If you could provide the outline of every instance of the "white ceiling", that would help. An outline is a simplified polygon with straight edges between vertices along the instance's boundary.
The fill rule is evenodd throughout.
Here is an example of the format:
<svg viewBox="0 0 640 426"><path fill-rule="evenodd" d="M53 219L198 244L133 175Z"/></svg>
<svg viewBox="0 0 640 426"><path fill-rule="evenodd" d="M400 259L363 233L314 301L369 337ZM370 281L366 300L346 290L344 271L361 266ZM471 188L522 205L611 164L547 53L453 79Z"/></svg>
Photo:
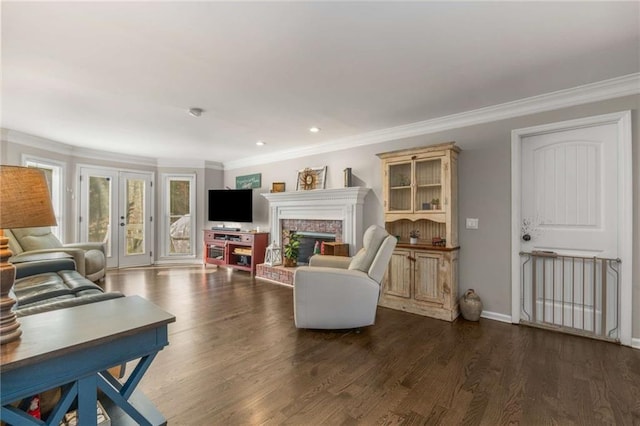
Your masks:
<svg viewBox="0 0 640 426"><path fill-rule="evenodd" d="M509 2L347 2L2 2L2 127L76 146L163 159L197 159L226 163L325 143L380 130L640 72L640 3L552 2L513 3ZM204 108L202 117L194 118L186 114L189 107ZM312 124L323 128L317 135L307 131ZM255 141L264 139L266 146L256 147Z"/></svg>

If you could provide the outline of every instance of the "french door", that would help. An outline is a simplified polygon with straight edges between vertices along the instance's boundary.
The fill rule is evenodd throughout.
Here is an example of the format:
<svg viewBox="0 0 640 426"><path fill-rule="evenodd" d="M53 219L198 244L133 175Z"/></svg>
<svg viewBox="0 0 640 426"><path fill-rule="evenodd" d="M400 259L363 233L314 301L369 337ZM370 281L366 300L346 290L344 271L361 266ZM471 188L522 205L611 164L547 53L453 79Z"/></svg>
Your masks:
<svg viewBox="0 0 640 426"><path fill-rule="evenodd" d="M145 172L121 171L114 169L102 168L80 167L80 236L83 241L104 242L107 246L107 266L111 268L150 265L152 261L153 230L152 225L152 188L153 174Z"/></svg>

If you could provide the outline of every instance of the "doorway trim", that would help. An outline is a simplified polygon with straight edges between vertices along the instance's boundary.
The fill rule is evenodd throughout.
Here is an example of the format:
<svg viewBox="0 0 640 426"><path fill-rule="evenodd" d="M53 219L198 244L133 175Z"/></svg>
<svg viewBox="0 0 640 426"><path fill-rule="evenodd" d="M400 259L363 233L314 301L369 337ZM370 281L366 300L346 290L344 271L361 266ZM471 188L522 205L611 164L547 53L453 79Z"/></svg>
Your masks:
<svg viewBox="0 0 640 426"><path fill-rule="evenodd" d="M632 181L632 154L631 111L623 111L613 113L554 123L512 130L511 147L511 248L512 255L511 262L512 282L511 286L512 302L512 323L520 323L520 299L521 295L520 258L519 254L521 226L521 157L523 138L548 133L598 125L613 124L617 125L618 163L618 186L619 190L618 209L618 253L622 263L620 278L620 343L631 347L632 341L632 322L633 316L632 293L632 274L633 270L632 255L633 226Z"/></svg>

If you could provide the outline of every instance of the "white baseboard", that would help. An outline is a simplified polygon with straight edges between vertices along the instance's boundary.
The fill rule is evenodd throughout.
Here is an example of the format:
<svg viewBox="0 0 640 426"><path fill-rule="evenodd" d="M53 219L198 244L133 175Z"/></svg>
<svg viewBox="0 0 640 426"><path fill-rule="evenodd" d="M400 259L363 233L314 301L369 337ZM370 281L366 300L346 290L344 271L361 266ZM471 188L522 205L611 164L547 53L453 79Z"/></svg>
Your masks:
<svg viewBox="0 0 640 426"><path fill-rule="evenodd" d="M512 319L510 315L507 315L483 310L481 314L481 318L484 318L497 321L508 323L512 323Z"/></svg>
<svg viewBox="0 0 640 426"><path fill-rule="evenodd" d="M180 264L197 265L203 265L203 263L201 259L177 259L173 260L156 260L153 265L160 266L164 266Z"/></svg>
<svg viewBox="0 0 640 426"><path fill-rule="evenodd" d="M503 322L508 323L512 323L512 319L510 315L506 315L504 314L487 311L483 311L480 318L483 318ZM635 349L640 349L640 338L632 338L630 346Z"/></svg>

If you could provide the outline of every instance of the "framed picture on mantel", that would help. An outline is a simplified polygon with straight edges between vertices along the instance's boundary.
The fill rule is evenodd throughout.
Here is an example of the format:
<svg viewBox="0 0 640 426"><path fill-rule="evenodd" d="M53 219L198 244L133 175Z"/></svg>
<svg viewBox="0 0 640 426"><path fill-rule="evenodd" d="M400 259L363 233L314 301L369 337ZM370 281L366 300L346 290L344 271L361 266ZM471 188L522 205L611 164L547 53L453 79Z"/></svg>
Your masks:
<svg viewBox="0 0 640 426"><path fill-rule="evenodd" d="M297 180L297 186L296 190L303 190L324 189L326 184L326 174L327 166L322 167L308 167L304 169L299 170Z"/></svg>
<svg viewBox="0 0 640 426"><path fill-rule="evenodd" d="M285 182L272 182L272 187L271 191L272 193L285 192Z"/></svg>

